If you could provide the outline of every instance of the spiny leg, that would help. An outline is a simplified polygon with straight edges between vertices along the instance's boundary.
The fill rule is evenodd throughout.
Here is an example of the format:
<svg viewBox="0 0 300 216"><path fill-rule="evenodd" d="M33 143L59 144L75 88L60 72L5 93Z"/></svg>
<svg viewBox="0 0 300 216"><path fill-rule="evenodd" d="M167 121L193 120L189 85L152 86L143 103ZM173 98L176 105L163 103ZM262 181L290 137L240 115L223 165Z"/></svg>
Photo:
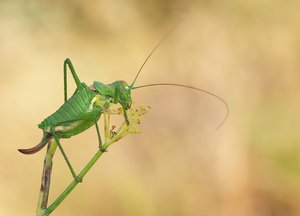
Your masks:
<svg viewBox="0 0 300 216"><path fill-rule="evenodd" d="M75 70L71 61L68 57L66 60L65 58L64 65L64 101L68 100L67 99L67 64L69 68L76 84L77 85L77 89L79 90L83 89L83 86L75 71Z"/></svg>
<svg viewBox="0 0 300 216"><path fill-rule="evenodd" d="M116 83L115 92L113 96L113 101L118 101L118 97L119 98L121 99L120 103L123 109L124 113L124 115L127 125L129 125L129 122L126 109L127 105L126 106L126 101L124 98L123 100L121 96L120 98L121 92L120 94L121 90L120 89L121 87L119 83Z"/></svg>
<svg viewBox="0 0 300 216"><path fill-rule="evenodd" d="M76 175L74 170L73 167L72 167L70 162L63 149L59 141L59 139L55 133L54 129L51 130L51 131L54 138L64 158L72 174L72 175L77 182L82 182L82 179L80 178Z"/></svg>
<svg viewBox="0 0 300 216"><path fill-rule="evenodd" d="M106 150L102 148L102 142L100 133L98 124L96 121L95 125L97 133L98 138L99 146L100 151L105 152Z"/></svg>
<svg viewBox="0 0 300 216"><path fill-rule="evenodd" d="M123 110L126 123L128 124L126 125L129 125L129 121L127 113L127 111L123 105L122 106Z"/></svg>

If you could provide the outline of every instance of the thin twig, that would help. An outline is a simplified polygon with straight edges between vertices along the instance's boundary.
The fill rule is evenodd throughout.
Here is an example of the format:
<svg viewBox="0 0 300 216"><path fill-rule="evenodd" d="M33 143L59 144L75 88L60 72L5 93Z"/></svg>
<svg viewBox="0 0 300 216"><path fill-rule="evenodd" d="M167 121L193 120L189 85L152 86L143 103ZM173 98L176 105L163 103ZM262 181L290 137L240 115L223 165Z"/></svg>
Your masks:
<svg viewBox="0 0 300 216"><path fill-rule="evenodd" d="M47 208L48 199L49 195L50 188L50 184L52 169L53 161L52 159L56 149L57 145L54 139L50 139L48 143L47 151L45 156L44 163L43 172L42 176L41 185L38 203L36 211L36 215L38 216L42 216L44 215L43 210Z"/></svg>

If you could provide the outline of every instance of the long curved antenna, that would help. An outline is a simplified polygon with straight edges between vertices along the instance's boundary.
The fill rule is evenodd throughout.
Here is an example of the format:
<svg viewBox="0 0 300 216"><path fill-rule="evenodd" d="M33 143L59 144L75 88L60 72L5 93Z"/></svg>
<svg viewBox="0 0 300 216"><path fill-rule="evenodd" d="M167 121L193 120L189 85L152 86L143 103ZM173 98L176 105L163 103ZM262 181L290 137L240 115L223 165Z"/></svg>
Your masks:
<svg viewBox="0 0 300 216"><path fill-rule="evenodd" d="M131 90L136 89L147 87L156 86L174 86L186 88L202 92L214 97L221 101L225 106L226 107L226 111L225 115L223 119L219 124L216 129L219 129L224 123L227 119L229 114L229 108L228 104L224 99L219 96L215 94L210 92L203 89L198 88L186 85L179 84L173 83L155 83L153 84L148 84L140 86L135 87L131 88L133 89Z"/></svg>
<svg viewBox="0 0 300 216"><path fill-rule="evenodd" d="M188 15L188 13L187 13L168 31L158 43L151 51L140 67L131 85L130 86L131 89L134 85L137 79L145 65L149 59L156 50L165 40L177 27Z"/></svg>

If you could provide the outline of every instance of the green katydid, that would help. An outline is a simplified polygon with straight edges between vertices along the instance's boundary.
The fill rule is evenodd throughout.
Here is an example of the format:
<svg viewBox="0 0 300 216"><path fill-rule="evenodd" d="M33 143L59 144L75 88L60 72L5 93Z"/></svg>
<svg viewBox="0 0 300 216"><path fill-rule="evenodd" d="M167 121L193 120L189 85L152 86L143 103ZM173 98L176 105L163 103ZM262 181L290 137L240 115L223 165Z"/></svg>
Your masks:
<svg viewBox="0 0 300 216"><path fill-rule="evenodd" d="M95 81L92 85L88 86L83 82L80 81L70 59L68 57L64 62L64 104L55 112L40 123L38 127L43 130L43 136L41 142L32 148L26 149L19 149L20 152L24 154L32 154L39 151L52 139L54 139L63 155L74 178L78 182L83 181L77 176L68 159L60 143L60 138L68 138L81 133L94 125L98 136L99 147L103 152L107 149L102 149L102 143L98 125L97 123L102 113L108 108L110 104L120 104L123 110L125 120L129 125L129 122L126 111L131 107L132 102L131 95L131 91L136 89L153 86L174 86L187 88L206 93L214 97L223 102L226 108L226 115L217 128L219 128L225 121L228 115L228 106L225 100L218 96L208 91L198 88L180 84L170 83L157 83L138 86L134 86L134 85L144 66L153 53L181 21L180 21L168 32L152 50L139 69L132 83L129 85L124 81L119 80L107 85L101 82ZM67 66L68 66L73 77L77 87L73 95L68 100L67 95Z"/></svg>

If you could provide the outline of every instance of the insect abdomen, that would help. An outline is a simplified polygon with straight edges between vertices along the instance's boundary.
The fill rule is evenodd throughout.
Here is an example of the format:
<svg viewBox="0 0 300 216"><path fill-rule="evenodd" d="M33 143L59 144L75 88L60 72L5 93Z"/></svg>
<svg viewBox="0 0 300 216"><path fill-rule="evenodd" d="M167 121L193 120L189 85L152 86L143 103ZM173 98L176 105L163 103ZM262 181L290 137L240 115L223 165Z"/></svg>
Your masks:
<svg viewBox="0 0 300 216"><path fill-rule="evenodd" d="M48 117L43 121L39 124L39 128L46 130L50 130L50 127L54 127L58 125L60 125L60 123L69 122L69 124L74 123L76 119L90 111L91 107L91 102L93 98L96 94L93 92L87 89L83 89L75 94L69 99L54 113ZM62 124L65 125L67 124Z"/></svg>

